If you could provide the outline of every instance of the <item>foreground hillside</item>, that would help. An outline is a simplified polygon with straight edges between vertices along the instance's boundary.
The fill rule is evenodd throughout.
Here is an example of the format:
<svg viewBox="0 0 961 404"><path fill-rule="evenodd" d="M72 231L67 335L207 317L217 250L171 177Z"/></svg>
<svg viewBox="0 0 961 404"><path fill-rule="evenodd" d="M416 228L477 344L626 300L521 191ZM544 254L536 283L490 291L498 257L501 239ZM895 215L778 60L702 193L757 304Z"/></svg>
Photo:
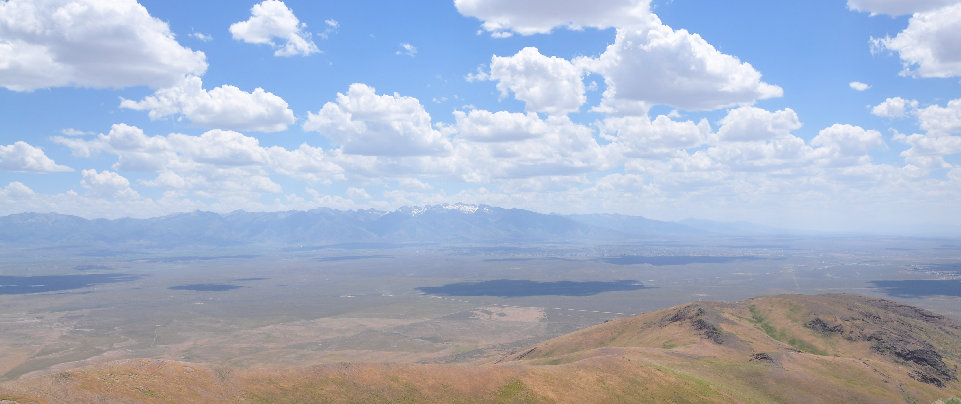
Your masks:
<svg viewBox="0 0 961 404"><path fill-rule="evenodd" d="M154 360L125 361L31 377L0 385L0 400L19 402L563 402L894 402L929 403L961 396L958 367L961 362L961 323L936 314L885 300L852 295L786 295L751 299L734 303L699 302L609 322L556 338L488 363L465 365L328 364L298 369L246 369L214 367L201 364Z"/></svg>

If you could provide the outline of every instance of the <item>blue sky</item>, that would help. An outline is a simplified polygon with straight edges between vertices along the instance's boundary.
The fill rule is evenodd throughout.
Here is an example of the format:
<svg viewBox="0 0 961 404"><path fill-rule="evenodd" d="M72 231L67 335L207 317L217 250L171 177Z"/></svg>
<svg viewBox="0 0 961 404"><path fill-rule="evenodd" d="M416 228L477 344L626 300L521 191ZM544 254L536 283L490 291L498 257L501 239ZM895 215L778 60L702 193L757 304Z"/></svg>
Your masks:
<svg viewBox="0 0 961 404"><path fill-rule="evenodd" d="M452 202L478 203L556 213L621 213L670 220L693 218L743 220L791 228L883 232L954 231L961 227L961 25L961 2L949 0L849 0L809 2L600 0L589 2L562 0L468 0L421 2L371 1L336 2L290 1L239 2L46 0L4 0L0 10L0 213L57 212L90 217L147 217L194 210L382 209Z"/></svg>

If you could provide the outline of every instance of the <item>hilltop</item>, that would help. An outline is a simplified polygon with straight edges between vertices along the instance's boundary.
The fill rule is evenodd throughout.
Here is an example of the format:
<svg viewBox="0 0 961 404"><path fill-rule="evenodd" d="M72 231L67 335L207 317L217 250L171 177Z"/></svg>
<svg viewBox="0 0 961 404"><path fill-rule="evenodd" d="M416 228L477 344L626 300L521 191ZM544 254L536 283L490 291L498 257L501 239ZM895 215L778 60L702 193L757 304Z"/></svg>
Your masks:
<svg viewBox="0 0 961 404"><path fill-rule="evenodd" d="M361 364L345 362L290 369L228 368L195 363L145 359L123 361L29 377L0 385L0 399L21 403L44 402L427 402L928 402L961 396L958 367L961 362L961 322L889 300L847 294L817 295L784 295L754 298L732 303L697 302L627 318L614 320L543 342L492 361L467 364Z"/></svg>

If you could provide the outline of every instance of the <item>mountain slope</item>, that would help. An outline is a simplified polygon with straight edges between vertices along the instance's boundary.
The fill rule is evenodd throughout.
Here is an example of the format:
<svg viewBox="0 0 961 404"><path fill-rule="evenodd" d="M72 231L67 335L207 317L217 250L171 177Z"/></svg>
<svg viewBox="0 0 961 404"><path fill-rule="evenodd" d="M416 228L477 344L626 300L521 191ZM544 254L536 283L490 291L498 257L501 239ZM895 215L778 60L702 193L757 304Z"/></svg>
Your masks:
<svg viewBox="0 0 961 404"><path fill-rule="evenodd" d="M491 363L448 365L332 364L293 369L237 369L161 360L132 360L29 378L0 385L0 400L19 402L162 402L674 402L931 402L961 395L956 369L961 361L961 323L939 315L886 300L852 295L786 295L751 299L734 303L699 302L605 323L544 342Z"/></svg>

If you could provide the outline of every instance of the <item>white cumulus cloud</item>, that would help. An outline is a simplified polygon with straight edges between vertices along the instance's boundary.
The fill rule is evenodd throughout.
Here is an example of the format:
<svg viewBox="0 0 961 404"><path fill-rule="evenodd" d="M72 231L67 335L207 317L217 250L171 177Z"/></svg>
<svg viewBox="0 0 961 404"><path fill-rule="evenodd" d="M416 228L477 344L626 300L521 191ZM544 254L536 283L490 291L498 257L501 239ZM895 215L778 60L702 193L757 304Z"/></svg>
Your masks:
<svg viewBox="0 0 961 404"><path fill-rule="evenodd" d="M478 111L461 117L456 127L465 130L464 138L455 137L455 146L453 154L453 167L461 178L468 182L487 182L493 179L557 176L572 177L605 168L607 161L590 128L573 122L565 115L556 115L541 119L534 114L523 115L497 112ZM507 135L516 139L508 141L495 132L501 129L508 129L515 133Z"/></svg>
<svg viewBox="0 0 961 404"><path fill-rule="evenodd" d="M503 98L512 92L515 98L524 102L528 111L562 114L576 111L586 101L584 84L582 78L582 70L569 61L562 58L543 56L535 47L526 47L513 56L507 57L492 56L488 79L497 81L497 87Z"/></svg>
<svg viewBox="0 0 961 404"><path fill-rule="evenodd" d="M961 1L954 4L937 10L916 13L911 17L908 27L894 37L874 38L875 47L887 49L898 53L904 66L903 74L924 77L954 77L961 76Z"/></svg>
<svg viewBox="0 0 961 404"><path fill-rule="evenodd" d="M115 124L107 134L101 134L90 140L60 137L52 139L70 148L75 155L86 156L102 153L117 156L117 161L111 166L114 171L129 171L153 173L158 174L154 179L143 181L144 185L180 192L191 192L203 198L220 198L249 197L263 193L281 192L281 187L270 179L269 175L275 166L295 164L287 153L272 153L269 148L262 147L257 139L237 132L224 130L212 130L196 136L175 133L164 136L149 136L139 128L123 124ZM92 181L92 189L97 188Z"/></svg>
<svg viewBox="0 0 961 404"><path fill-rule="evenodd" d="M718 138L724 141L749 141L764 140L776 138L783 138L793 136L791 132L800 128L802 125L796 113L792 109L788 108L773 112L753 107L741 107L730 111L720 122L721 125L717 132Z"/></svg>
<svg viewBox="0 0 961 404"><path fill-rule="evenodd" d="M74 171L72 168L57 164L51 159L39 148L22 141L18 141L11 145L0 145L0 170L43 173Z"/></svg>
<svg viewBox="0 0 961 404"><path fill-rule="evenodd" d="M816 156L811 147L800 138L792 135L761 141L737 142L738 143L725 142L706 150L706 154L715 161L724 165L727 170L756 172L762 177L771 173L780 171L784 176L792 172L784 170L795 170L808 167ZM703 153L699 150L695 155Z"/></svg>
<svg viewBox="0 0 961 404"><path fill-rule="evenodd" d="M377 95L375 89L364 84L356 83L350 86L346 94L338 93L336 102L328 102L316 114L308 112L308 117L303 126L304 131L315 131L341 145L344 153L372 156L410 156L439 155L449 153L451 146L447 138L432 126L431 118L417 98L396 95Z"/></svg>
<svg viewBox="0 0 961 404"><path fill-rule="evenodd" d="M139 198L139 194L131 188L129 180L115 172L105 170L101 172L91 169L81 171L82 177L81 185L96 195L106 197L111 197L125 199L132 199Z"/></svg>
<svg viewBox="0 0 961 404"><path fill-rule="evenodd" d="M267 44L275 49L274 56L292 56L299 55L306 56L320 51L311 39L311 35L306 29L306 23L302 23L287 6L284 2L277 0L267 0L252 6L251 11L251 17L247 20L234 23L228 28L234 39L254 44Z"/></svg>
<svg viewBox="0 0 961 404"><path fill-rule="evenodd" d="M710 125L705 119L696 123L692 121L676 121L665 115L659 115L652 121L646 116L607 117L601 124L601 135L612 141L612 147L617 148L625 157L638 158L666 158L676 154L679 150L697 147L705 143L712 133Z"/></svg>
<svg viewBox="0 0 961 404"><path fill-rule="evenodd" d="M521 114L504 111L491 112L484 110L472 110L468 112L454 111L455 123L454 129L457 137L477 142L509 142L529 139L542 136L552 128L534 113Z"/></svg>
<svg viewBox="0 0 961 404"><path fill-rule="evenodd" d="M400 43L400 49L395 53L398 55L404 55L412 57L416 56L418 50L415 46L409 43Z"/></svg>
<svg viewBox="0 0 961 404"><path fill-rule="evenodd" d="M202 81L199 77L191 76L183 80L176 86L157 90L154 95L145 97L142 101L122 100L120 107L143 111L147 110L151 120L173 115L181 115L201 127L266 132L274 132L284 130L295 121L294 114L282 98L257 87L252 93L245 92L234 86L224 84L209 91L202 88Z"/></svg>
<svg viewBox="0 0 961 404"><path fill-rule="evenodd" d="M886 14L894 16L903 15L909 15L915 13L928 11L958 2L955 0L848 0L847 3L848 8L855 11L868 12L873 15L882 14Z"/></svg>
<svg viewBox="0 0 961 404"><path fill-rule="evenodd" d="M885 146L882 135L877 130L866 130L858 126L846 124L835 124L820 131L818 135L811 141L812 145L826 147L844 156L856 156L865 154L870 150Z"/></svg>
<svg viewBox="0 0 961 404"><path fill-rule="evenodd" d="M597 0L588 2L579 0L530 0L524 1L502 0L455 0L456 9L463 15L481 19L484 29L496 37L509 36L512 31L524 35L549 33L554 27L566 27L572 29L581 29L585 27L605 28L632 25L642 21L649 13L649 0Z"/></svg>
<svg viewBox="0 0 961 404"><path fill-rule="evenodd" d="M914 134L910 135L896 134L894 139L912 146L900 154L907 163L927 170L953 167L943 157L961 153L961 136Z"/></svg>
<svg viewBox="0 0 961 404"><path fill-rule="evenodd" d="M204 42L208 42L213 40L213 39L212 35L199 32L193 32L189 35L194 38L195 38Z"/></svg>
<svg viewBox="0 0 961 404"><path fill-rule="evenodd" d="M21 182L14 181L10 183L5 187L0 190L0 197L2 197L14 200L31 198L37 194L34 191Z"/></svg>
<svg viewBox="0 0 961 404"><path fill-rule="evenodd" d="M856 81L853 81L849 83L849 87L857 91L865 91L871 88L871 86L865 83Z"/></svg>
<svg viewBox="0 0 961 404"><path fill-rule="evenodd" d="M939 135L948 134L961 134L961 98L949 101L945 106L934 105L915 110L915 114L919 121L921 128L931 134Z"/></svg>
<svg viewBox="0 0 961 404"><path fill-rule="evenodd" d="M876 116L888 118L898 118L906 116L908 112L918 106L918 100L909 100L899 97L891 97L872 108L871 113Z"/></svg>
<svg viewBox="0 0 961 404"><path fill-rule="evenodd" d="M150 16L146 9L134 0L97 1L93 0L9 0L0 2L0 86L15 91L30 91L41 88L70 86L98 88L117 88L145 85L155 88L172 85L188 74L201 75L207 68L204 53L183 47L177 42L166 23Z"/></svg>
<svg viewBox="0 0 961 404"><path fill-rule="evenodd" d="M267 149L271 169L280 174L313 182L329 183L334 180L344 180L344 168L335 161L338 156L334 153L328 152L318 147L313 147L302 143L297 149L290 150L277 146L272 146Z"/></svg>
<svg viewBox="0 0 961 404"><path fill-rule="evenodd" d="M720 52L697 34L663 25L657 17L652 15L646 24L618 29L615 41L596 59L579 59L589 70L602 74L607 85L603 100L608 109L619 110L621 105L634 103L661 104L689 110L711 110L739 104L750 104L757 100L782 96L783 90L779 87L761 81L761 74L748 63L741 61L737 58Z"/></svg>

